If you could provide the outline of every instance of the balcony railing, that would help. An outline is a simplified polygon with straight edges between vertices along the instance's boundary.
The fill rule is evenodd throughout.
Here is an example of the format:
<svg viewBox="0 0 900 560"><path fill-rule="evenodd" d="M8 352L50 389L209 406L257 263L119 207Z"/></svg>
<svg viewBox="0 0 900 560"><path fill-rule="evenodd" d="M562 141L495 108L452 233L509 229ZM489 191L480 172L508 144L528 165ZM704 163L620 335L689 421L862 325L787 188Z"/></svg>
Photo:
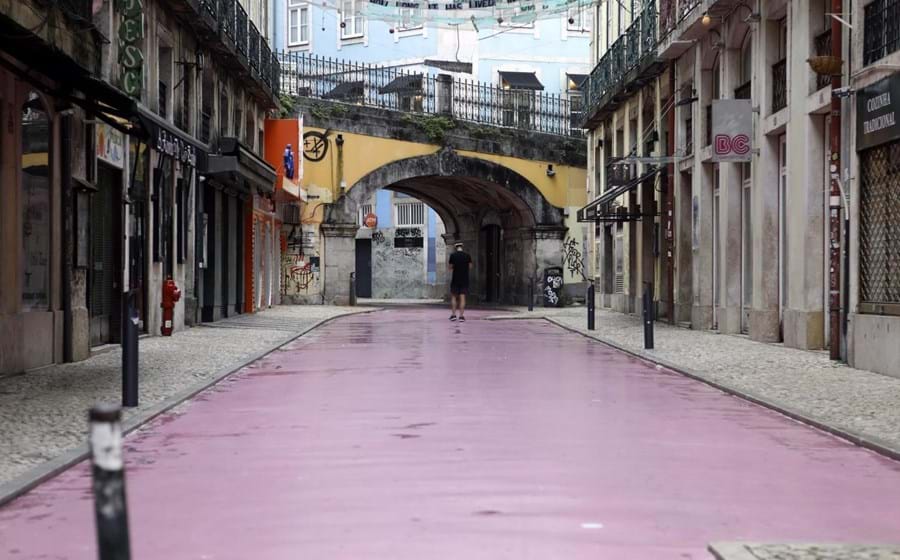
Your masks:
<svg viewBox="0 0 900 560"><path fill-rule="evenodd" d="M296 96L315 98L401 111L448 115L459 120L494 126L514 128L559 135L582 135L582 130L572 125L573 111L580 112L583 106L579 100L573 104L563 95L530 90L505 89L499 86L482 82L443 78L438 76L364 63L350 62L303 53L279 52L278 56L281 66L279 91Z"/></svg>
<svg viewBox="0 0 900 560"><path fill-rule="evenodd" d="M815 55L820 56L828 56L832 54L832 36L830 29L814 38L814 47ZM826 87L830 85L832 81L831 76L825 75L817 75L816 80L816 89L818 90Z"/></svg>
<svg viewBox="0 0 900 560"><path fill-rule="evenodd" d="M772 112L774 113L786 107L787 105L787 87L786 60L784 59L772 65Z"/></svg>
<svg viewBox="0 0 900 560"><path fill-rule="evenodd" d="M586 113L588 118L605 103L609 95L621 87L629 73L639 68L649 59L656 56L658 41L658 19L655 2L649 2L631 25L609 48L592 71L586 84L587 96L586 102L587 108Z"/></svg>
<svg viewBox="0 0 900 560"><path fill-rule="evenodd" d="M247 56L248 54L248 25L249 21L248 14L240 3L236 3L236 7L235 42L238 53Z"/></svg>
<svg viewBox="0 0 900 560"><path fill-rule="evenodd" d="M202 0L202 8L205 12L209 16L214 19L218 19L218 4L217 0Z"/></svg>
<svg viewBox="0 0 900 560"><path fill-rule="evenodd" d="M247 12L239 0L199 0L198 7L198 15L207 16L216 22L216 30L222 38L227 39L226 43L240 56L245 57L254 77L257 78L277 95L278 74L280 70L277 58L272 52L263 35L249 17Z"/></svg>
<svg viewBox="0 0 900 560"><path fill-rule="evenodd" d="M701 0L660 0L659 16L660 20L659 25L660 37L664 37L673 31L682 20L691 15L701 2Z"/></svg>
<svg viewBox="0 0 900 560"><path fill-rule="evenodd" d="M249 29L249 35L248 56L250 64L253 69L260 70L260 65L259 57L260 53L260 44L261 36L256 26L251 21Z"/></svg>
<svg viewBox="0 0 900 560"><path fill-rule="evenodd" d="M874 0L864 7L864 64L868 65L900 49L900 0Z"/></svg>

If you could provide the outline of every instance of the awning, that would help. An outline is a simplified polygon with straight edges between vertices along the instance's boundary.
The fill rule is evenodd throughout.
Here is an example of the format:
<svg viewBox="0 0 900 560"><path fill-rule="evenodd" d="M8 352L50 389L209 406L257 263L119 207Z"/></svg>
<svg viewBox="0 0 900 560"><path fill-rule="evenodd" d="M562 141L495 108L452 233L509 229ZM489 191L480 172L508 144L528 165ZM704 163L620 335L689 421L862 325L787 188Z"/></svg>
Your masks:
<svg viewBox="0 0 900 560"><path fill-rule="evenodd" d="M146 133L149 145L154 149L171 157L182 163L200 170L205 169L208 152L208 147L204 144L160 117L139 103L136 108L136 120Z"/></svg>
<svg viewBox="0 0 900 560"><path fill-rule="evenodd" d="M339 84L333 89L323 96L324 99L339 99L358 98L364 95L364 81L353 81L351 82L344 82Z"/></svg>
<svg viewBox="0 0 900 560"><path fill-rule="evenodd" d="M578 211L577 216L579 222L592 222L596 221L602 208L622 195L634 189L642 183L653 178L662 169L659 167L654 167L636 178L622 185L609 189L592 202Z"/></svg>
<svg viewBox="0 0 900 560"><path fill-rule="evenodd" d="M569 81L568 88L566 89L575 90L581 90L586 84L587 79L589 75L583 74L575 74L567 73L567 77Z"/></svg>
<svg viewBox="0 0 900 560"><path fill-rule="evenodd" d="M404 94L412 94L421 93L422 89L423 74L412 74L410 75L403 75L399 76L377 91L381 94L397 93Z"/></svg>
<svg viewBox="0 0 900 560"><path fill-rule="evenodd" d="M459 73L472 74L473 66L471 62L465 62L449 61L433 59L425 59L424 65L430 67L438 68L446 71Z"/></svg>
<svg viewBox="0 0 900 560"><path fill-rule="evenodd" d="M204 175L225 183L245 192L251 192L255 190L262 193L270 193L274 191L274 185L276 178L276 172L274 168L242 144L235 138L221 138L219 142L219 152L208 156L208 161Z"/></svg>
<svg viewBox="0 0 900 560"><path fill-rule="evenodd" d="M544 90L544 87L533 72L515 72L499 71L503 87L510 89L529 90Z"/></svg>

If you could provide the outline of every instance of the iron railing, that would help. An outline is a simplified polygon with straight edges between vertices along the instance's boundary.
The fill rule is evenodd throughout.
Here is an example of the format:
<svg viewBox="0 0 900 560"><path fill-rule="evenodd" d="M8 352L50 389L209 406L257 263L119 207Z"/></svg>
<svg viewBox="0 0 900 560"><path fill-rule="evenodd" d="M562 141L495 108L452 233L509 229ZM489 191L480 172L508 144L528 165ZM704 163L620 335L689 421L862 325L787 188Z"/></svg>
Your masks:
<svg viewBox="0 0 900 560"><path fill-rule="evenodd" d="M701 2L701 0L660 0L659 4L659 33L660 37L664 37L673 32L680 22L690 16Z"/></svg>
<svg viewBox="0 0 900 560"><path fill-rule="evenodd" d="M787 88L786 59L782 60L772 65L772 112L774 113L786 107L787 105Z"/></svg>
<svg viewBox="0 0 900 560"><path fill-rule="evenodd" d="M586 116L590 116L606 102L607 96L621 87L628 74L639 67L650 57L656 57L659 33L659 16L657 15L655 2L648 2L636 19L610 46L592 71L586 83Z"/></svg>
<svg viewBox="0 0 900 560"><path fill-rule="evenodd" d="M217 0L202 0L202 8L208 15L214 19L218 19L218 4Z"/></svg>
<svg viewBox="0 0 900 560"><path fill-rule="evenodd" d="M247 56L248 54L248 28L249 18L247 12L239 2L236 4L235 43L238 53Z"/></svg>
<svg viewBox="0 0 900 560"><path fill-rule="evenodd" d="M832 54L832 35L830 29L818 35L814 39L814 51L817 56L828 56ZM830 86L833 79L828 75L817 75L816 80L816 89L818 90Z"/></svg>
<svg viewBox="0 0 900 560"><path fill-rule="evenodd" d="M251 21L249 29L249 35L248 56L249 62L252 68L258 71L260 68L260 44L261 36L256 26Z"/></svg>
<svg viewBox="0 0 900 560"><path fill-rule="evenodd" d="M870 64L900 49L900 0L874 0L864 7L864 43L863 52L865 65Z"/></svg>
<svg viewBox="0 0 900 560"><path fill-rule="evenodd" d="M868 312L900 314L900 198L896 187L900 179L900 143L895 142L882 145L860 153L860 180L859 259L860 293L861 311Z"/></svg>
<svg viewBox="0 0 900 560"><path fill-rule="evenodd" d="M218 0L218 4L220 17L219 22L221 31L223 32L225 36L234 41L236 40L236 12L237 0Z"/></svg>
<svg viewBox="0 0 900 560"><path fill-rule="evenodd" d="M446 79L424 72L343 60L304 53L280 51L276 54L281 66L279 87L286 94L415 113L446 114L460 120L494 126L516 128L558 135L582 135L582 130L572 125L573 110L581 112L582 105L578 102L571 105L565 95L529 90L505 89L496 85L472 80Z"/></svg>

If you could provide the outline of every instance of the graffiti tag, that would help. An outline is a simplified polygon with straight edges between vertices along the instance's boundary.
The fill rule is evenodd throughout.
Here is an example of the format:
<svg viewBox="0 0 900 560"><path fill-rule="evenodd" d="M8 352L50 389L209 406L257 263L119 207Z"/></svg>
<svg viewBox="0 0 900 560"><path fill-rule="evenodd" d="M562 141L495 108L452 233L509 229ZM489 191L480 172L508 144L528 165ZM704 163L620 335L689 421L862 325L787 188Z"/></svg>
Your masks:
<svg viewBox="0 0 900 560"><path fill-rule="evenodd" d="M567 236L563 246L563 263L572 275L580 275L583 279L587 279L584 273L584 266L583 257L578 242L573 238Z"/></svg>

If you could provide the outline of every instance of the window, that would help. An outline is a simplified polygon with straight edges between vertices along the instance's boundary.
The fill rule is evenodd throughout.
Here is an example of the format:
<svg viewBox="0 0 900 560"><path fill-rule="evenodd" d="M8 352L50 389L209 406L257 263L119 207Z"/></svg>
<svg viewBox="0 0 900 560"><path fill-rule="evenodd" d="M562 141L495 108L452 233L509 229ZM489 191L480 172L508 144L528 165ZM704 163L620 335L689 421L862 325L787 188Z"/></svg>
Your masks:
<svg viewBox="0 0 900 560"><path fill-rule="evenodd" d="M362 204L359 209L358 224L361 226L365 226L365 217L374 212L374 208L372 204Z"/></svg>
<svg viewBox="0 0 900 560"><path fill-rule="evenodd" d="M424 26L421 18L415 8L411 8L401 7L399 12L400 16L400 20L398 26L398 31L406 31L421 30Z"/></svg>
<svg viewBox="0 0 900 560"><path fill-rule="evenodd" d="M864 64L868 65L900 49L900 0L874 0L864 7L864 44L863 48Z"/></svg>
<svg viewBox="0 0 900 560"><path fill-rule="evenodd" d="M288 46L293 46L308 45L310 40L310 13L309 4L300 0L289 0L288 15Z"/></svg>
<svg viewBox="0 0 900 560"><path fill-rule="evenodd" d="M341 23L341 38L345 39L361 37L365 34L364 25L364 19L360 12L360 2L363 0L343 0L342 4Z"/></svg>
<svg viewBox="0 0 900 560"><path fill-rule="evenodd" d="M24 311L46 311L50 305L51 241L51 211L51 175L52 169L50 158L51 123L45 107L37 93L32 92L28 96L21 112L22 138L21 158L22 182L22 242L23 256L22 279L22 305Z"/></svg>
<svg viewBox="0 0 900 560"><path fill-rule="evenodd" d="M395 203L395 210L396 218L395 222L398 227L419 226L424 226L425 222L424 204L420 202L404 202L402 203Z"/></svg>
<svg viewBox="0 0 900 560"><path fill-rule="evenodd" d="M569 9L567 15L567 30L573 32L586 32L591 30L592 26L592 21L590 7L588 6L577 6Z"/></svg>

